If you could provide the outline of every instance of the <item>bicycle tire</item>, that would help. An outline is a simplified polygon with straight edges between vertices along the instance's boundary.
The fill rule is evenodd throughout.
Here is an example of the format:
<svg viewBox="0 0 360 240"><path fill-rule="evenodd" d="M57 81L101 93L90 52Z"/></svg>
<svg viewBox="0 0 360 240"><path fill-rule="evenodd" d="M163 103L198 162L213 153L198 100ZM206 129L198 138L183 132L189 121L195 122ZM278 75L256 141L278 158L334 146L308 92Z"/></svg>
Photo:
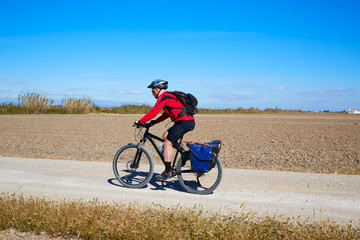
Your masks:
<svg viewBox="0 0 360 240"><path fill-rule="evenodd" d="M201 195L211 194L219 185L221 181L223 172L222 164L219 158L215 158L215 166L208 172L195 172L191 170L191 164L190 160L185 161L184 166L181 156L176 167L176 172L178 176L179 181L183 188L187 191L194 194L203 194Z"/></svg>
<svg viewBox="0 0 360 240"><path fill-rule="evenodd" d="M145 186L151 179L153 175L154 169L154 165L153 160L149 152L146 148L137 144L130 143L120 148L116 153L113 160L113 171L115 176L120 183L126 187L131 188L141 188ZM139 164L136 166L132 165L136 156L136 152L140 154Z"/></svg>

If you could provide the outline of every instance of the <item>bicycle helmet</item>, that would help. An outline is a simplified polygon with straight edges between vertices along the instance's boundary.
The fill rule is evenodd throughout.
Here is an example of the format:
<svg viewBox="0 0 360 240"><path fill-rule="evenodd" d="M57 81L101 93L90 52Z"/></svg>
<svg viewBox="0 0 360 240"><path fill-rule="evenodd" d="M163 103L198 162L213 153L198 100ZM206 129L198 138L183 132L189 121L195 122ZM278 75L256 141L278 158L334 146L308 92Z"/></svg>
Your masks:
<svg viewBox="0 0 360 240"><path fill-rule="evenodd" d="M152 89L156 88L163 89L167 89L168 87L168 82L164 80L158 79L154 81L148 86L148 88L152 88Z"/></svg>

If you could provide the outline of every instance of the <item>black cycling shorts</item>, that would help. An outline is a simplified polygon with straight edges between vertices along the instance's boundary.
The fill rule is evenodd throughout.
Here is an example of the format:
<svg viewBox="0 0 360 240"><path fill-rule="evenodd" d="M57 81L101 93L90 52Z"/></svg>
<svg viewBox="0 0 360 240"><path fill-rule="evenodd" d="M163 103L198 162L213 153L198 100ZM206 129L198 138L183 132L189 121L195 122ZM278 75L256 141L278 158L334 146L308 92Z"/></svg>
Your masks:
<svg viewBox="0 0 360 240"><path fill-rule="evenodd" d="M170 142L174 143L176 142L186 133L193 130L195 126L195 121L193 120L187 120L183 121L176 121L172 127L168 129L168 133L167 138Z"/></svg>

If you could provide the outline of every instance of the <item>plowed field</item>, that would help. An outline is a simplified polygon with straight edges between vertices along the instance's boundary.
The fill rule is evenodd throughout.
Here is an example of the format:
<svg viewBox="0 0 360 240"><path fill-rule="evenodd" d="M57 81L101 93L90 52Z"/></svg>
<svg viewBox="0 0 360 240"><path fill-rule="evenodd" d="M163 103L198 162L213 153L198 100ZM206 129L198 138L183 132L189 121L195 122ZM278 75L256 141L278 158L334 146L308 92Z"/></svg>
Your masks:
<svg viewBox="0 0 360 240"><path fill-rule="evenodd" d="M234 115L196 115L196 127L194 131L186 135L184 139L202 142L218 139L223 143L220 157L225 168L234 168L299 171L308 172L335 173L360 174L360 116L344 114L313 114ZM88 115L0 115L0 156L17 157L101 161L111 162L116 150L128 142L135 142L133 123L143 115L118 115L90 114ZM153 127L151 132L160 135L173 124L164 122Z"/></svg>

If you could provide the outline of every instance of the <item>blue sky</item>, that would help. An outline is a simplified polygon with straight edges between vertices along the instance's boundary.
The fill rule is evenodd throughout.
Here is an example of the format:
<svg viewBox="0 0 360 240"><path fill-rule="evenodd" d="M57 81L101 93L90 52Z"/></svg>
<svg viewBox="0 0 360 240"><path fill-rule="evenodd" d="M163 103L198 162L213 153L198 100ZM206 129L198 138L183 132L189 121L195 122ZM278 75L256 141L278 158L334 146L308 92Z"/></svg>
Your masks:
<svg viewBox="0 0 360 240"><path fill-rule="evenodd" d="M155 101L147 87L155 79L169 80L169 89L193 93L199 99L199 107L218 108L257 107L261 109L268 108L341 111L349 108L360 109L360 1L354 1L225 1L140 1L69 1L65 0L39 1L1 0L0 5L0 102L17 102L17 94L27 91L36 91L54 99L59 103L66 97L91 97L98 106L116 106L132 103L153 105Z"/></svg>

